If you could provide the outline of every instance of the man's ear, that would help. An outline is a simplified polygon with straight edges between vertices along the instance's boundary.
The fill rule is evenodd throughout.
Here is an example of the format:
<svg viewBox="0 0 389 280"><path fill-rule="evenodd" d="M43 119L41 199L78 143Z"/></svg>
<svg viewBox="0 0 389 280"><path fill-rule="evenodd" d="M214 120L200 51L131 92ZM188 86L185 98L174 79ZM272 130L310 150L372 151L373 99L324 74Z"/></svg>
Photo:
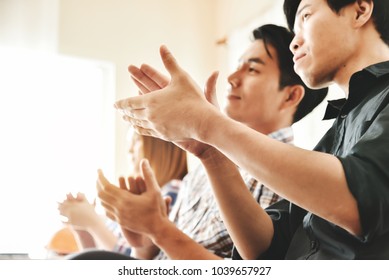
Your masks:
<svg viewBox="0 0 389 280"><path fill-rule="evenodd" d="M305 93L305 90L303 86L301 85L293 85L285 87L285 99L283 103L283 108L287 108L292 107L297 108L299 104L303 98Z"/></svg>
<svg viewBox="0 0 389 280"><path fill-rule="evenodd" d="M354 16L354 26L356 27L360 27L366 24L371 18L374 7L374 4L372 0L357 0L353 5L355 15Z"/></svg>

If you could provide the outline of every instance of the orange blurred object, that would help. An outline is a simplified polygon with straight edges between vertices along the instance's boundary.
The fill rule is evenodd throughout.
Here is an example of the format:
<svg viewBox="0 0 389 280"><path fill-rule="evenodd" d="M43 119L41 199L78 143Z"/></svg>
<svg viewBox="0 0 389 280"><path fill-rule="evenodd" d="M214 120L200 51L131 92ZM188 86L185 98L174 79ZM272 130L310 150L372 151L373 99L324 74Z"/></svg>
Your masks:
<svg viewBox="0 0 389 280"><path fill-rule="evenodd" d="M79 250L76 240L70 228L66 227L64 227L55 233L51 239L46 247L49 250L53 251L58 254L61 255L66 255L72 253L78 252Z"/></svg>

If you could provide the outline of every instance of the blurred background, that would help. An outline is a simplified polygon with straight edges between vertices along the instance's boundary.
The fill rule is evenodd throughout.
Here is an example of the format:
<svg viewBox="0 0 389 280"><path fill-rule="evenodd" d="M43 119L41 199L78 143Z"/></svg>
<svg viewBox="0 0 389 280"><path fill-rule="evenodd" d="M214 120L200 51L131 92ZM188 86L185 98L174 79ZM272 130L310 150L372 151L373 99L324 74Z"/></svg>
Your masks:
<svg viewBox="0 0 389 280"><path fill-rule="evenodd" d="M283 0L42 0L0 0L0 172L1 176L0 211L0 254L26 254L32 258L44 258L46 245L53 233L62 226L57 209L57 201L62 200L67 192L84 192L92 200L95 196L96 170L101 167L112 182L120 175L126 175L128 169L126 137L128 126L113 109L113 101L138 94L127 73L127 65L147 63L165 72L159 56L159 46L166 43L180 63L202 87L207 77L215 70L219 70L218 95L221 105L227 88L226 77L236 67L238 59L249 42L252 29L266 23L286 25L282 10ZM310 150L332 123L321 121L326 104L322 104L306 119L295 125L296 145ZM331 88L329 98L339 95L339 89ZM193 167L198 162L190 157L189 166Z"/></svg>

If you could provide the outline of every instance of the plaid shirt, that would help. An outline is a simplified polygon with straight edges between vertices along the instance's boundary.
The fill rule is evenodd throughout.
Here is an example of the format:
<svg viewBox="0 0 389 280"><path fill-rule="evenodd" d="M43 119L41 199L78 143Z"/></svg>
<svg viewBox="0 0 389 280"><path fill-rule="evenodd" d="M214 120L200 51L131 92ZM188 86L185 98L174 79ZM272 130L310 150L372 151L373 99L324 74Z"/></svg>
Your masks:
<svg viewBox="0 0 389 280"><path fill-rule="evenodd" d="M220 215L216 201L213 196L209 182L205 171L201 164L194 171L187 174L182 183L176 202L170 214L170 219L175 223L177 227L195 241L200 244L213 253L223 258L231 258L233 243L225 227ZM264 208L280 200L279 196L261 184L249 174L243 170L239 170L243 179L256 201ZM293 144L293 132L291 126L277 131L267 136L285 143ZM162 250L155 259L166 259L168 258Z"/></svg>

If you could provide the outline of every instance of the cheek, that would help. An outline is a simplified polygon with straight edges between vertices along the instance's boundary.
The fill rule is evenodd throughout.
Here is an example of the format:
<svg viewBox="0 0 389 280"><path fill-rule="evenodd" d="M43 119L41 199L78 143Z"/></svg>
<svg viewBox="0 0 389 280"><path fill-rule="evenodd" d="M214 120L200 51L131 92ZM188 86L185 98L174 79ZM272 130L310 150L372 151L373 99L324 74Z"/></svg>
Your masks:
<svg viewBox="0 0 389 280"><path fill-rule="evenodd" d="M262 97L258 97L254 98L253 98L247 101L245 111L244 113L251 118L257 119L261 119L265 118L269 111L271 111L273 107L271 102L268 102L268 100Z"/></svg>
<svg viewBox="0 0 389 280"><path fill-rule="evenodd" d="M334 56L335 57L339 56L339 51L349 45L354 39L353 37L349 38L345 35L349 32L345 32L343 31L349 28L342 20L332 21L327 21L323 21L317 22L309 29L308 34L309 41L308 42L308 46L310 50L314 55L314 59L318 60L321 59L331 60ZM343 32L340 32L341 29Z"/></svg>

